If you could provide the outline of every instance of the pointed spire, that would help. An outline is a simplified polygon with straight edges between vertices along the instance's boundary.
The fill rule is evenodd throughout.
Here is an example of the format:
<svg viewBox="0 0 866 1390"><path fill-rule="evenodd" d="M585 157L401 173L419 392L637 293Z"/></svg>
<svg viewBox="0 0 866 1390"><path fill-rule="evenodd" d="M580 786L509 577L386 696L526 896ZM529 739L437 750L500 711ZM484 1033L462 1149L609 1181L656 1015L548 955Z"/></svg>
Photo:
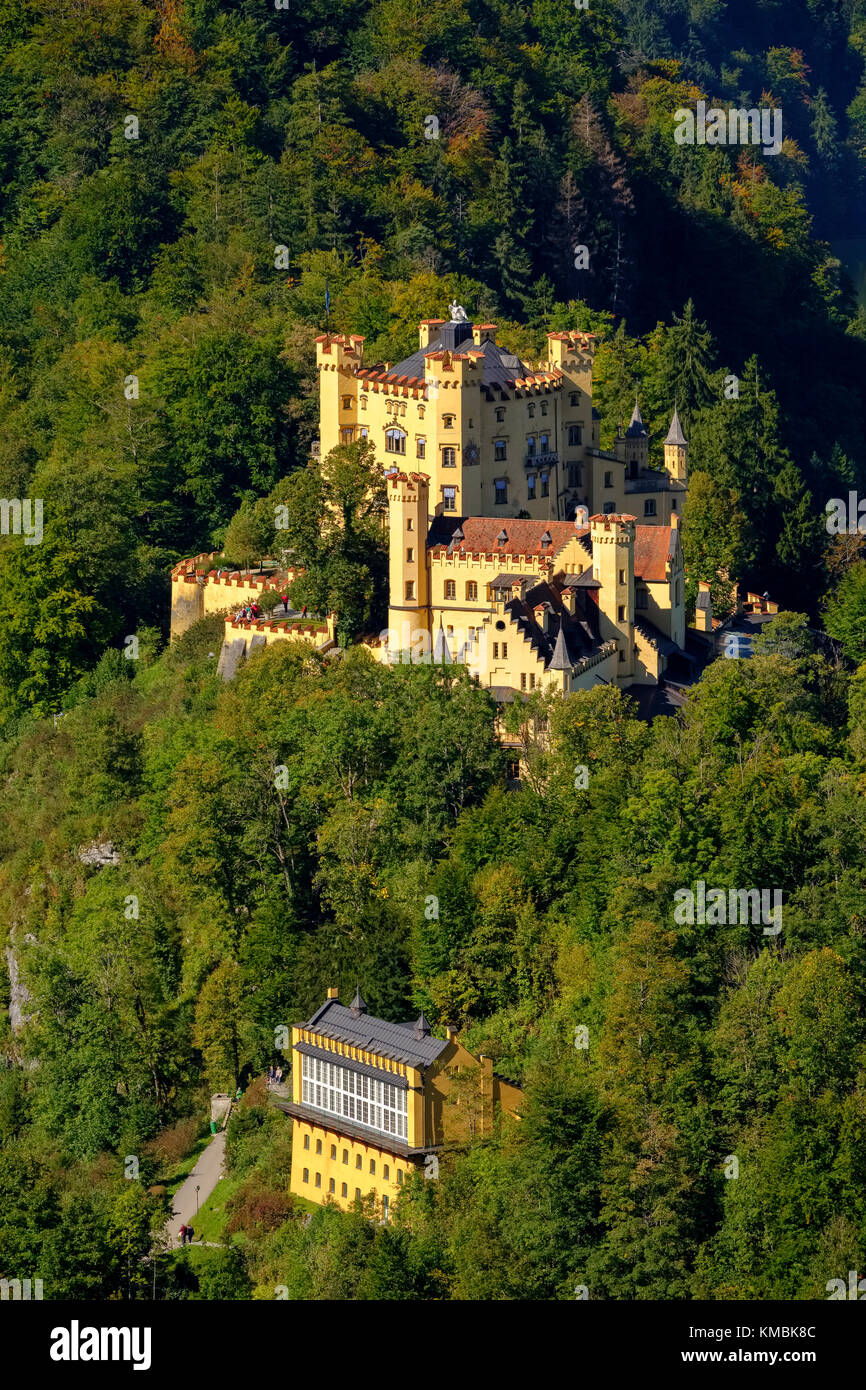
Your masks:
<svg viewBox="0 0 866 1390"><path fill-rule="evenodd" d="M626 432L626 437L642 437L648 435L642 420L637 397L629 426Z"/></svg>
<svg viewBox="0 0 866 1390"><path fill-rule="evenodd" d="M682 447L687 447L687 441L684 436L676 405L674 411L669 430L664 442L665 445L672 445Z"/></svg>
<svg viewBox="0 0 866 1390"><path fill-rule="evenodd" d="M430 1036L430 1025L422 1010L415 1022L414 1029L414 1035L417 1040Z"/></svg>
<svg viewBox="0 0 866 1390"><path fill-rule="evenodd" d="M567 671L572 669L572 663L568 655L567 648L565 643L563 626L561 621L552 657L547 668L549 670Z"/></svg>
<svg viewBox="0 0 866 1390"><path fill-rule="evenodd" d="M442 621L440 615L440 623L435 639L433 653L433 660L434 664L451 664L452 658L445 633L442 626Z"/></svg>
<svg viewBox="0 0 866 1390"><path fill-rule="evenodd" d="M367 1012L367 1005L358 986L350 1006L350 1009L354 1017L359 1017Z"/></svg>

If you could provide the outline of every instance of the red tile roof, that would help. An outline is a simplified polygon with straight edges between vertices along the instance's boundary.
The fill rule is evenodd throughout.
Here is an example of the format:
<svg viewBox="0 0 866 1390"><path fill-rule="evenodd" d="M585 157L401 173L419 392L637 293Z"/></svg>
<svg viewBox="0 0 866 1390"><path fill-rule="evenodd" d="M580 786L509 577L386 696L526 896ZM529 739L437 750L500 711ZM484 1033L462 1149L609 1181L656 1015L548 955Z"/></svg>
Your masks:
<svg viewBox="0 0 866 1390"><path fill-rule="evenodd" d="M436 518L428 541L432 553L446 549L450 540L449 532L460 526L464 536L452 553L483 553L504 555L528 555L549 557L558 553L573 537L588 534L588 527L576 528L572 522L488 517L460 517L443 514ZM550 533L552 544L542 547L541 540L546 531ZM506 542L499 543L497 538L504 529L508 538Z"/></svg>
<svg viewBox="0 0 866 1390"><path fill-rule="evenodd" d="M671 538L670 527L647 525L635 527L634 565L635 576L647 582L664 582L666 575L666 564Z"/></svg>

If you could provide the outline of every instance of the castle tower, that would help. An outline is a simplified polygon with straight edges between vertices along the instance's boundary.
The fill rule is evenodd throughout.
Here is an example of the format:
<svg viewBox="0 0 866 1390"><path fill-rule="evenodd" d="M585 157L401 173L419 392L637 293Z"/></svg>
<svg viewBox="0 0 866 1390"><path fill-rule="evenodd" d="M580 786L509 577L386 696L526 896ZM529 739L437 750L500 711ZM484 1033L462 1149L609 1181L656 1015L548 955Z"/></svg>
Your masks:
<svg viewBox="0 0 866 1390"><path fill-rule="evenodd" d="M408 660L411 648L416 656L430 653L431 614L430 609L430 573L426 548L429 496L429 476L421 473L392 472L386 476L389 511L389 660Z"/></svg>
<svg viewBox="0 0 866 1390"><path fill-rule="evenodd" d="M635 516L622 514L596 514L590 518L593 566L593 575L602 584L599 592L600 634L603 640L616 639L619 649L617 679L632 678L634 674L634 566Z"/></svg>
<svg viewBox="0 0 866 1390"><path fill-rule="evenodd" d="M676 407L675 407L669 430L664 442L664 460L665 470L672 479L687 484L687 457L688 443L684 436Z"/></svg>
<svg viewBox="0 0 866 1390"><path fill-rule="evenodd" d="M616 454L626 464L626 478L637 478L641 470L648 466L649 436L642 420L637 398L630 423L624 434L616 439Z"/></svg>
<svg viewBox="0 0 866 1390"><path fill-rule="evenodd" d="M320 449L322 459L332 449L342 442L351 442L358 438L359 425L357 368L362 365L364 337L359 335L346 336L324 334L316 338L316 356L319 381L320 423Z"/></svg>

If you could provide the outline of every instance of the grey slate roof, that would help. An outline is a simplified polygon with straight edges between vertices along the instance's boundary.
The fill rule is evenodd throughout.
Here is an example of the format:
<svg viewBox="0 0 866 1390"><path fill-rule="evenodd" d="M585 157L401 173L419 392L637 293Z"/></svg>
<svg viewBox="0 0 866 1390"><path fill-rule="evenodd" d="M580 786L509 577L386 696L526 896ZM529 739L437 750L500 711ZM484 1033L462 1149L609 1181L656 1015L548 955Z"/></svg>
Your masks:
<svg viewBox="0 0 866 1390"><path fill-rule="evenodd" d="M483 354L480 376L481 386L510 387L514 381L534 374L533 369L525 365L517 356L489 338L476 348L470 334L467 340L452 348L439 337L431 341L426 348L420 348L409 357L389 369L385 379L389 380L402 376L425 378L425 357L431 353L446 350L460 352L472 350Z"/></svg>
<svg viewBox="0 0 866 1390"><path fill-rule="evenodd" d="M634 409L629 426L624 434L626 438L644 437L648 435L643 423L637 400L636 400Z"/></svg>
<svg viewBox="0 0 866 1390"><path fill-rule="evenodd" d="M674 412L669 430L664 442L665 444L676 445L685 447L687 442L684 436L676 407L675 406Z"/></svg>
<svg viewBox="0 0 866 1390"><path fill-rule="evenodd" d="M571 669L572 665L568 655L565 643L563 626L560 625L555 644L553 654L546 669L553 670L565 671Z"/></svg>
<svg viewBox="0 0 866 1390"><path fill-rule="evenodd" d="M329 999L301 1026L328 1037L422 1069L428 1067L448 1045L446 1040L432 1037L417 1039L414 1035L415 1020L408 1024L394 1024L367 1014L355 1018L350 1010L337 1000Z"/></svg>

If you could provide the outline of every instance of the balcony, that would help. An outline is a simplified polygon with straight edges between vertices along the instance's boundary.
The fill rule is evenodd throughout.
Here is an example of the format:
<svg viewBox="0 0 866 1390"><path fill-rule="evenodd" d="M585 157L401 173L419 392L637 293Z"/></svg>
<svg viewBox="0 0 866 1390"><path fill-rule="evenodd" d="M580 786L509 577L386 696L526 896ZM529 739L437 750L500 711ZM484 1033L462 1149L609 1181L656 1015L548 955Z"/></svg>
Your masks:
<svg viewBox="0 0 866 1390"><path fill-rule="evenodd" d="M558 454L555 452L546 452L525 456L525 468L528 470L543 469L548 470L558 466Z"/></svg>

